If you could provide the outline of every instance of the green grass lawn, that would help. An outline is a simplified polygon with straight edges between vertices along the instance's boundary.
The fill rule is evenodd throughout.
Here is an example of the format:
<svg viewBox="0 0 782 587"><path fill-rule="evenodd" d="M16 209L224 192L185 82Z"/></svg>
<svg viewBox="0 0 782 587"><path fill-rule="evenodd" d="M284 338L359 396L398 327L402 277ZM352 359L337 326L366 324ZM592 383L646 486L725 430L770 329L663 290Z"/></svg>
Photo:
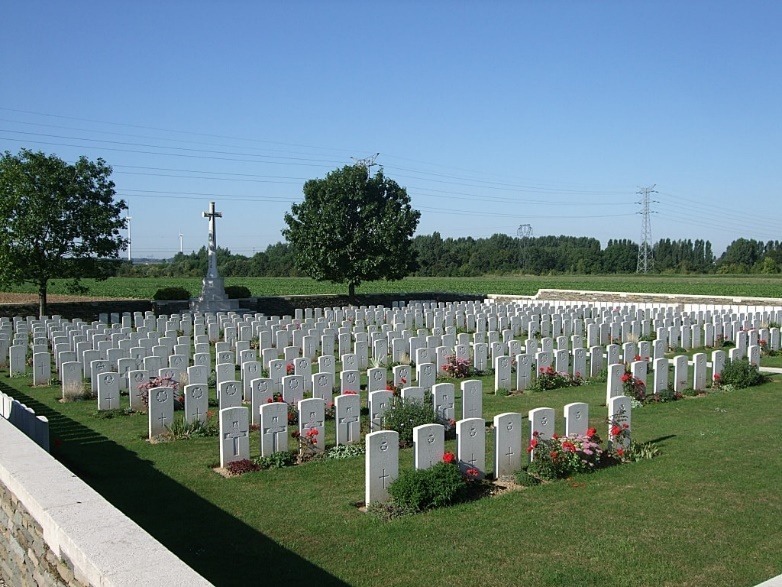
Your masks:
<svg viewBox="0 0 782 587"><path fill-rule="evenodd" d="M613 275L609 275L501 276L489 276L469 278L453 277L410 277L394 282L377 281L365 283L357 288L357 294L388 293L447 292L482 295L486 294L533 295L540 289L569 289L606 291L768 297L782 297L782 275ZM195 297L201 290L201 278L111 278L103 282L87 279L82 282L89 288L89 295L100 297L150 299L159 288L173 286L185 287ZM249 288L253 296L268 296L289 295L292 291L299 295L346 294L348 286L315 281L309 278L259 278L226 278L226 285L243 285ZM67 294L65 281L55 279L50 283L49 294ZM36 293L35 286L20 286L7 291Z"/></svg>
<svg viewBox="0 0 782 587"><path fill-rule="evenodd" d="M98 418L95 401L59 403L60 388L31 388L29 380L0 375L0 388L51 419L52 454L216 585L276 584L421 585L701 585L750 586L782 572L782 490L782 452L776 444L782 413L782 378L758 387L637 408L632 415L634 440L656 442L663 453L657 458L383 523L355 507L364 497L364 457L313 462L285 469L262 471L227 480L212 471L220 456L216 437L150 445L146 440L146 415ZM605 382L586 386L506 397L484 393L484 418L508 411L526 412L541 405L556 408L558 431L563 430L562 407L573 400L589 402L592 424L605 436ZM412 467L412 452L408 448L401 453L401 468ZM251 434L251 456L259 453L257 433ZM334 435L331 421L326 436Z"/></svg>

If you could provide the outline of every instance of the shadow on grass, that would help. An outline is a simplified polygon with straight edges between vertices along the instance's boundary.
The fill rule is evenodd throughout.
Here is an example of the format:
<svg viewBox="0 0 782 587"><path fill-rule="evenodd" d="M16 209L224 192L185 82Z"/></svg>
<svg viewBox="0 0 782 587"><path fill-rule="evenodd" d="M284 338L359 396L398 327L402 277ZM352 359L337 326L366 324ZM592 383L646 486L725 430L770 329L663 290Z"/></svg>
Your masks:
<svg viewBox="0 0 782 587"><path fill-rule="evenodd" d="M50 438L64 441L60 447L56 441L52 443L53 455L116 507L141 526L187 564L215 585L242 585L267 582L290 585L348 585L342 581L290 551L153 468L150 463L138 458L135 454L100 434L52 409L24 392L0 382L0 389L50 420Z"/></svg>
<svg viewBox="0 0 782 587"><path fill-rule="evenodd" d="M678 435L672 434L664 436L663 436L656 438L650 440L649 442L656 444L661 443L665 441L676 437Z"/></svg>

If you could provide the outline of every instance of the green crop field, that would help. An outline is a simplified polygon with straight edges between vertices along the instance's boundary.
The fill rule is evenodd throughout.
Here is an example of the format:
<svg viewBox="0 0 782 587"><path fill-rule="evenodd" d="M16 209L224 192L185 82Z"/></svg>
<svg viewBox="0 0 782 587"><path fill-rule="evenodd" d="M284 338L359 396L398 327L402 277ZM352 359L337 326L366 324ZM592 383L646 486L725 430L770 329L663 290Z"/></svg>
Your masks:
<svg viewBox="0 0 782 587"><path fill-rule="evenodd" d="M357 294L386 293L446 292L472 294L535 295L539 289L560 289L727 296L782 297L782 275L559 275L555 276L488 276L471 278L451 277L410 277L394 282L379 281L366 283L357 288ZM200 278L111 278L105 281L83 280L91 296L117 298L151 299L157 289L170 286L180 286L189 290L195 297L202 287ZM260 278L228 278L225 285L244 285L256 296L347 294L347 287L305 278ZM66 281L54 280L50 285L49 294L67 294ZM35 287L20 286L7 291L35 293Z"/></svg>

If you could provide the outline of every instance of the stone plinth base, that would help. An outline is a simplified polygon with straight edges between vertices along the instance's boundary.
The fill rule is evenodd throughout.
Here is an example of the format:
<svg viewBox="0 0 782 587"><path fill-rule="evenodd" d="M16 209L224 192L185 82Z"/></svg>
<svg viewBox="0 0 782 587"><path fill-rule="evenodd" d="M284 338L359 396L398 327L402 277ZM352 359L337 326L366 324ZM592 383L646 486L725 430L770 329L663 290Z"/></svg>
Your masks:
<svg viewBox="0 0 782 587"><path fill-rule="evenodd" d="M226 299L222 300L213 299L207 300L201 298L197 299L191 300L190 305L191 312L210 313L234 311L239 311L239 300Z"/></svg>
<svg viewBox="0 0 782 587"><path fill-rule="evenodd" d="M216 274L210 274L205 277L202 282L202 292L200 298L191 300L190 304L190 308L192 312L211 313L233 311L239 310L239 304L238 300L231 300L226 296L224 288L224 280L220 277Z"/></svg>

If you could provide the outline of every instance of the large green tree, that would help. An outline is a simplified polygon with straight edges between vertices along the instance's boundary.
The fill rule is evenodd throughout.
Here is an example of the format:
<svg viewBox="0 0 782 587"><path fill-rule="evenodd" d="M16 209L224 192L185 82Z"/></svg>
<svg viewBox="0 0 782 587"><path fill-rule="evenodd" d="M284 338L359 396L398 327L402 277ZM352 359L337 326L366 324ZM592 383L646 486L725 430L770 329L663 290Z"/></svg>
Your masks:
<svg viewBox="0 0 782 587"><path fill-rule="evenodd" d="M401 279L416 269L416 260L411 240L421 214L412 208L407 192L394 181L384 176L382 169L372 177L364 165L352 165L331 172L323 179L308 180L303 187L304 201L292 205L291 212L285 215L286 228L282 233L293 247L297 269L317 280L348 284L349 296L354 298L356 286L366 281Z"/></svg>
<svg viewBox="0 0 782 587"><path fill-rule="evenodd" d="M17 156L6 151L0 158L0 218L4 219L0 231L0 284L8 285L29 282L37 286L40 316L46 315L47 284L53 277L71 279L75 285L81 277L107 277L126 242L119 234L127 221L119 215L128 208L123 200L115 200L115 185L109 178L112 170L101 158L94 162L82 157L72 165L56 156L22 149Z"/></svg>

